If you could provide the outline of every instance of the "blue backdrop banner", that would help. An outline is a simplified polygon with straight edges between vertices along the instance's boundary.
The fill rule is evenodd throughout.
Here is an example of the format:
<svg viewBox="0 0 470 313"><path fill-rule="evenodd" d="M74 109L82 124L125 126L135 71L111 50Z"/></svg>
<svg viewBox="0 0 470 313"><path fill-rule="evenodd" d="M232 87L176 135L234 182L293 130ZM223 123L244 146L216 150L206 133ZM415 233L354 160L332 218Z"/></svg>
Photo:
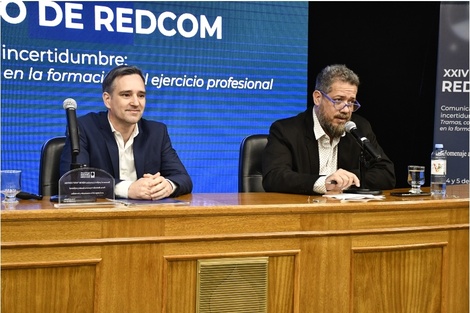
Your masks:
<svg viewBox="0 0 470 313"><path fill-rule="evenodd" d="M144 118L166 122L174 146L193 179L195 192L237 192L238 155L240 143L245 136L256 133L266 133L273 120L293 115L305 109L307 93L308 2L229 2L166 2L78 1L14 1L0 1L1 29L1 168L23 170L23 190L30 192L37 192L40 150L43 143L51 137L64 135L66 130L66 115L61 103L68 97L77 101L77 117L92 111L105 110L101 97L101 81L110 69L121 64L136 65L142 69L146 78L147 104Z"/></svg>

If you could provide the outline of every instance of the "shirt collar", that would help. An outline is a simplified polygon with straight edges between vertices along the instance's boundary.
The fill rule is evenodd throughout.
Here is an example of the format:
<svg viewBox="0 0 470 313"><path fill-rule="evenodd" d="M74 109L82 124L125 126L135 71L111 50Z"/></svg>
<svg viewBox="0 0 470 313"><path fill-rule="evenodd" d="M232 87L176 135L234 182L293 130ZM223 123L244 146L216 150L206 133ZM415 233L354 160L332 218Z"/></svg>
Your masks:
<svg viewBox="0 0 470 313"><path fill-rule="evenodd" d="M315 137L316 141L317 140L322 137L327 135L321 126L319 121L316 115L315 110L314 108L312 111L312 112L314 124L313 130Z"/></svg>

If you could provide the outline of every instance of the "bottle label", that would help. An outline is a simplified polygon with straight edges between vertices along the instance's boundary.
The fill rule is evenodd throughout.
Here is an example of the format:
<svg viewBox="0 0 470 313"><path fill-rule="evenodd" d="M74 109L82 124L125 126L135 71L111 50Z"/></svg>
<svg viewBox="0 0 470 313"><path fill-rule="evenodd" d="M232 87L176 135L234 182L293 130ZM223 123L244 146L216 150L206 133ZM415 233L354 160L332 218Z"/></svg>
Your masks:
<svg viewBox="0 0 470 313"><path fill-rule="evenodd" d="M431 163L431 175L446 175L446 160L432 160Z"/></svg>

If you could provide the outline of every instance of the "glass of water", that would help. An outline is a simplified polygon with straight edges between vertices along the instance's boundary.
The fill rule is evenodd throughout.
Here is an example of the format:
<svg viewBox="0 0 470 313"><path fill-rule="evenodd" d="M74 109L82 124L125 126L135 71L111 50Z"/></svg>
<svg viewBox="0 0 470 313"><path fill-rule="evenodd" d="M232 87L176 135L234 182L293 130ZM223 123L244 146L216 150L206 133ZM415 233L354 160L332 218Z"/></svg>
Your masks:
<svg viewBox="0 0 470 313"><path fill-rule="evenodd" d="M21 170L1 170L0 173L1 190L0 191L5 197L2 202L6 204L17 203L16 195L21 191Z"/></svg>
<svg viewBox="0 0 470 313"><path fill-rule="evenodd" d="M409 185L412 187L409 191L410 193L417 194L421 193L421 186L424 185L425 181L425 166L412 165L408 165L408 176L407 180Z"/></svg>

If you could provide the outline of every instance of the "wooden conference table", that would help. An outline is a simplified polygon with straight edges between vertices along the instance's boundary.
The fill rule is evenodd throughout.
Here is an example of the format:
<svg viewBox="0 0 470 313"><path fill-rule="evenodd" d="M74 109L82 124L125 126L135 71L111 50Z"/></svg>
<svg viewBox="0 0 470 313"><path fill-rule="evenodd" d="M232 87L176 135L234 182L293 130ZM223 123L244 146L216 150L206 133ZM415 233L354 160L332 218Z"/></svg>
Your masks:
<svg viewBox="0 0 470 313"><path fill-rule="evenodd" d="M432 312L469 313L469 185L448 186L448 198L438 200L428 197L400 198L385 192L385 200L359 201L342 201L323 197L269 193L219 194L193 194L177 198L189 202L185 205L123 206L99 206L56 209L49 201L22 200L15 208L2 210L1 222L2 312L59 312L168 312L181 313L204 312L308 312L427 313Z"/></svg>

